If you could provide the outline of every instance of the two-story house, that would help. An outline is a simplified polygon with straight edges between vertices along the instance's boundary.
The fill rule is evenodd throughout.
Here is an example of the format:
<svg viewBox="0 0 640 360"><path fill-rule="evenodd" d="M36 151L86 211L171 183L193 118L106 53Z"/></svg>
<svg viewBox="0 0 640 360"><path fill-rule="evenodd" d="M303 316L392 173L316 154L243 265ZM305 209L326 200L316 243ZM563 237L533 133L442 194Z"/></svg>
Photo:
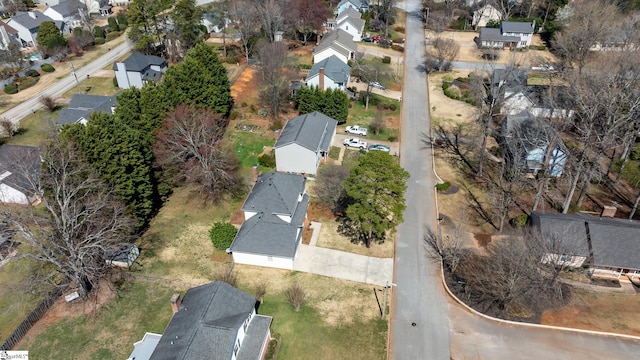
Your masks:
<svg viewBox="0 0 640 360"><path fill-rule="evenodd" d="M6 20L6 24L10 26L18 32L18 36L23 47L32 47L37 46L36 38L40 26L43 22L48 21L54 22L64 35L69 32L63 21L56 21L45 15L39 11L29 11L27 12L18 12L8 20Z"/></svg>
<svg viewBox="0 0 640 360"><path fill-rule="evenodd" d="M336 14L340 14L344 11L350 8L354 9L362 13L363 13L369 10L369 0L342 0L337 6L336 10Z"/></svg>
<svg viewBox="0 0 640 360"><path fill-rule="evenodd" d="M115 62L113 66L118 84L118 87L125 89L133 87L142 88L144 84L149 81L153 81L158 82L168 67L167 61L157 56L145 55L135 52L123 62Z"/></svg>
<svg viewBox="0 0 640 360"><path fill-rule="evenodd" d="M89 15L86 6L81 2L77 0L64 0L55 5L49 7L42 13L45 15L56 21L60 21L65 23L65 29L71 32L73 28L82 26L82 16L88 17Z"/></svg>
<svg viewBox="0 0 640 360"><path fill-rule="evenodd" d="M258 175L254 185L242 207L244 214L244 220L232 244L229 249L236 263L292 270L295 257L301 241L310 196L305 191L306 178L300 175L271 172Z"/></svg>
<svg viewBox="0 0 640 360"><path fill-rule="evenodd" d="M337 56L340 60L346 64L350 60L354 59L357 50L357 46L354 41L352 34L342 29L335 29L335 30L325 35L322 39L317 47L313 51L313 60L315 64L331 56Z"/></svg>
<svg viewBox="0 0 640 360"><path fill-rule="evenodd" d="M530 47L535 28L535 22L515 22L503 21L500 26L500 28L481 28L479 36L476 41L479 48L525 48Z"/></svg>
<svg viewBox="0 0 640 360"><path fill-rule="evenodd" d="M365 21L361 17L361 13L356 10L349 8L337 16L335 28L340 29L350 34L354 42L358 42L362 40L365 25Z"/></svg>
<svg viewBox="0 0 640 360"><path fill-rule="evenodd" d="M330 57L318 62L313 65L306 79L306 86L315 86L322 90L331 89L339 89L343 91L346 91L350 77L351 69L347 64L343 62L336 56L332 56Z"/></svg>

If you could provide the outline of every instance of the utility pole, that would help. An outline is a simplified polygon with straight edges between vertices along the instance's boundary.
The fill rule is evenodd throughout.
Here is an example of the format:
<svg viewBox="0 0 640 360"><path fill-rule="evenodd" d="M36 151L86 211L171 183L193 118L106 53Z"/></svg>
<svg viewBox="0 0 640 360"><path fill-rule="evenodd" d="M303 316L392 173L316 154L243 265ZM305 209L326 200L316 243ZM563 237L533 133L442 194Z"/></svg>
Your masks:
<svg viewBox="0 0 640 360"><path fill-rule="evenodd" d="M388 295L387 294L389 289L393 286L398 286L394 283L391 283L387 281L386 285L384 286L383 297L383 307L382 316L383 320L386 314L387 300Z"/></svg>
<svg viewBox="0 0 640 360"><path fill-rule="evenodd" d="M76 81L77 87L78 89L79 87L79 82L75 68L73 64L73 63L70 62L72 70L72 73Z"/></svg>

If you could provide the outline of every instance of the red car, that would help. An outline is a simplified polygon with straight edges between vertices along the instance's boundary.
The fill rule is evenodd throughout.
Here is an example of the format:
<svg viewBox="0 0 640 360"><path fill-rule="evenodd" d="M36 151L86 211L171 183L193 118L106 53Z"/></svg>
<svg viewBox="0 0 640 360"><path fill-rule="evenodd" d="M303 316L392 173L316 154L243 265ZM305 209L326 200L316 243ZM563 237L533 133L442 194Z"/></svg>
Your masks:
<svg viewBox="0 0 640 360"><path fill-rule="evenodd" d="M372 36L371 39L376 42L379 41L380 37L381 36L376 35L374 36Z"/></svg>

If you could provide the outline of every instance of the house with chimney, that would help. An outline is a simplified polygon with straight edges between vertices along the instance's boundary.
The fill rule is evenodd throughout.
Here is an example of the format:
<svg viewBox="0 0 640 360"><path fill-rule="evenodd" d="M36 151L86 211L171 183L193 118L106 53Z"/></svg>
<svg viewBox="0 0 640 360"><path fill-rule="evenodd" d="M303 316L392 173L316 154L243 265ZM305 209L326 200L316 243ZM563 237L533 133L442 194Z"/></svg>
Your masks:
<svg viewBox="0 0 640 360"><path fill-rule="evenodd" d="M543 261L552 261L560 265L586 269L592 278L599 278L618 279L625 277L633 281L640 277L640 222L633 220L615 218L616 208L612 206L605 206L599 217L581 213L567 214L533 212L530 219L532 227L540 232L542 239L546 242L547 252Z"/></svg>
<svg viewBox="0 0 640 360"><path fill-rule="evenodd" d="M270 328L273 317L258 314L256 310L256 298L224 282L218 281L188 289L183 300L177 292L170 299L173 315L163 334L146 333L141 341L135 343L133 351L127 360L259 360L264 358L271 338Z"/></svg>
<svg viewBox="0 0 640 360"><path fill-rule="evenodd" d="M313 62L317 63L332 56L336 56L343 62L347 64L349 60L353 60L357 51L357 46L354 41L352 34L342 29L336 29L328 33L324 36L318 45L313 51Z"/></svg>
<svg viewBox="0 0 640 360"><path fill-rule="evenodd" d="M229 249L235 263L292 270L294 262L302 237L309 201L309 196L305 190L306 178L300 175L275 172L267 172L255 177L255 183L253 187L241 209L244 215L244 219L236 236ZM253 169L257 174L257 166Z"/></svg>
<svg viewBox="0 0 640 360"><path fill-rule="evenodd" d="M34 189L34 181L40 177L41 165L40 151L38 147L5 144L0 147L0 202L8 204L30 205L39 203L40 198Z"/></svg>
<svg viewBox="0 0 640 360"><path fill-rule="evenodd" d="M39 28L42 23L46 21L50 21L55 23L57 28L64 34L67 34L70 30L68 29L63 21L57 21L45 15L39 11L30 11L26 12L18 12L6 21L5 23L17 31L20 42L23 48L30 47L34 47L38 45L36 39Z"/></svg>
<svg viewBox="0 0 640 360"><path fill-rule="evenodd" d="M345 63L335 56L331 56L313 65L308 74L305 81L307 86L315 86L322 90L331 89L338 89L344 91L347 89L351 72L351 68Z"/></svg>
<svg viewBox="0 0 640 360"><path fill-rule="evenodd" d="M151 55L145 55L135 52L124 61L120 62L115 62L113 66L119 88L126 89L133 87L142 88L145 83L150 81L157 82L161 79L163 73L168 69L168 65L167 61L160 57Z"/></svg>
<svg viewBox="0 0 640 360"><path fill-rule="evenodd" d="M531 22L519 22L503 21L499 28L481 28L479 35L476 39L476 41L478 48L508 48L512 49L519 48L528 48L531 44L532 39L535 29L535 21Z"/></svg>
<svg viewBox="0 0 640 360"><path fill-rule="evenodd" d="M316 175L319 164L328 157L329 150L334 139L336 132L337 121L319 112L312 112L312 113L301 115L292 119L287 122L274 146L276 162L276 170L281 172L307 174Z"/></svg>
<svg viewBox="0 0 640 360"><path fill-rule="evenodd" d="M104 112L108 114L113 114L117 103L116 96L89 95L85 94L74 94L67 108L62 109L56 123L57 126L61 126L67 124L79 123L86 125L93 113L100 112Z"/></svg>

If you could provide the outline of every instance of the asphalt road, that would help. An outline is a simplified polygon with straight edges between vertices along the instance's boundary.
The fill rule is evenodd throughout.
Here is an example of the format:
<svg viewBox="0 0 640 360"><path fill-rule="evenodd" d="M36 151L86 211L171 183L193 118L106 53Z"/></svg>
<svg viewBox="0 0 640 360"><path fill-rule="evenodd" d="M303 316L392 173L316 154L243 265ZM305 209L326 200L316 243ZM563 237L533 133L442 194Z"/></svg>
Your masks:
<svg viewBox="0 0 640 360"><path fill-rule="evenodd" d="M404 216L404 221L399 227L397 236L394 275L395 288L393 294L391 317L391 330L390 359L427 359L431 360L450 359L449 325L447 316L448 306L444 296L437 263L430 260L423 245L423 237L425 226L433 228L435 216L433 192L435 186L432 174L432 160L430 151L424 148L422 141L430 128L426 74L422 66L424 43L422 23L416 12L412 12L407 17L406 29L407 33L405 57L404 96L402 106L403 119L401 145L401 164L411 175L405 197L407 206ZM403 5L408 11L419 10L419 0L406 0Z"/></svg>
<svg viewBox="0 0 640 360"><path fill-rule="evenodd" d="M0 116L10 120L16 123L36 110L43 106L40 102L41 96L49 96L53 98L57 98L75 86L77 86L76 79L72 73L67 78L62 79L50 87L33 96L33 97L14 107L1 114ZM124 55L131 50L132 47L128 39L97 59L83 67L76 69L76 75L79 83L88 77L86 76L92 74L100 70L120 57Z"/></svg>

